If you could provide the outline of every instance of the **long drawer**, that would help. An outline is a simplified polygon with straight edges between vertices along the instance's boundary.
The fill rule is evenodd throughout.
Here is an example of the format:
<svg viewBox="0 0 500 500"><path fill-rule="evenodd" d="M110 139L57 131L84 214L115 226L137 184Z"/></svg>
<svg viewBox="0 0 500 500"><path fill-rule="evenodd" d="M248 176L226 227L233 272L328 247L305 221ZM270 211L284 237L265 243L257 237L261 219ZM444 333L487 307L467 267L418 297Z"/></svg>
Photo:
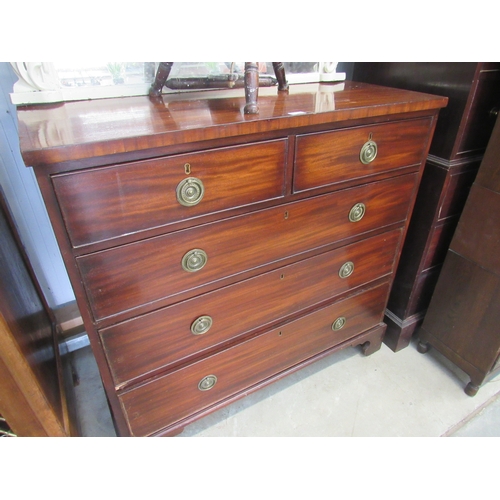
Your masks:
<svg viewBox="0 0 500 500"><path fill-rule="evenodd" d="M220 352L193 364L124 393L119 397L133 435L139 436L151 434L209 406L295 365L376 325L381 321L388 291L388 283L333 304L236 346Z"/></svg>
<svg viewBox="0 0 500 500"><path fill-rule="evenodd" d="M81 257L77 259L95 317L102 319L156 300L169 298L172 303L176 294L208 284L212 282L272 263L278 268L280 260L388 225L405 221L409 208L407 200L411 199L417 175L410 174L260 211L196 227Z"/></svg>
<svg viewBox="0 0 500 500"><path fill-rule="evenodd" d="M400 167L420 164L427 144L431 119L423 119L395 122L387 124L373 125L327 132L302 135L297 136L293 189L298 192L322 186L338 184L358 178L364 178Z"/></svg>
<svg viewBox="0 0 500 500"><path fill-rule="evenodd" d="M160 310L101 330L100 336L116 386L132 379L218 345L237 336L283 319L321 302L325 302L338 295L392 273L393 261L401 236L401 230L395 230L299 262L217 290Z"/></svg>
<svg viewBox="0 0 500 500"><path fill-rule="evenodd" d="M181 155L68 173L57 175L52 178L70 240L75 247L116 237L202 215L284 196L287 139L281 139Z"/></svg>

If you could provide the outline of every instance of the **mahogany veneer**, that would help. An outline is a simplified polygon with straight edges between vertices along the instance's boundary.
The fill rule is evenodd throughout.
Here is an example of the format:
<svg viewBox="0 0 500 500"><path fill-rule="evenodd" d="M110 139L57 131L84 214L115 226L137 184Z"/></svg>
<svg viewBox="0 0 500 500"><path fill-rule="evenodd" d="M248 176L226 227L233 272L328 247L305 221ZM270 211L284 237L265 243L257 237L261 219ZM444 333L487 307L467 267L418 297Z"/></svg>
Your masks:
<svg viewBox="0 0 500 500"><path fill-rule="evenodd" d="M137 97L19 108L21 148L27 165L33 166L55 230L100 370L119 436L169 435L177 433L188 423L338 349L361 344L366 355L379 349L385 329L382 317L439 109L446 105L446 98L349 82L340 85L313 84L291 87L288 92L261 89L258 115L245 115L243 91L171 95L162 100Z"/></svg>

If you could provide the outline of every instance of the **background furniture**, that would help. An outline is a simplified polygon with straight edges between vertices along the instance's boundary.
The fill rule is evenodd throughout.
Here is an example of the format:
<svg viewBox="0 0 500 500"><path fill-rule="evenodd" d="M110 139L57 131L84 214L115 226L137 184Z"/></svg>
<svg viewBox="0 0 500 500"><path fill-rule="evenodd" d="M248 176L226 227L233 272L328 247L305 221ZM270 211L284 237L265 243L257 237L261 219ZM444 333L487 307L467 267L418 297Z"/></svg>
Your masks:
<svg viewBox="0 0 500 500"><path fill-rule="evenodd" d="M485 380L497 374L500 370L500 216L500 122L498 119L477 176L471 190L446 257L432 300L420 332L419 352L426 352L430 344L469 375L471 379L464 392L473 397Z"/></svg>
<svg viewBox="0 0 500 500"><path fill-rule="evenodd" d="M353 80L444 95L449 98L449 104L440 114L426 164L416 203L389 300L385 320L388 326L384 341L392 350L397 351L407 346L417 326L422 323L450 242L491 133L500 104L500 63L354 63Z"/></svg>
<svg viewBox="0 0 500 500"><path fill-rule="evenodd" d="M69 393L65 386L62 361L59 354L55 324L51 311L47 306L19 240L9 212L3 198L3 194L0 190L0 345L0 413L15 435L28 437L49 436L64 436L77 434L67 397Z"/></svg>
<svg viewBox="0 0 500 500"><path fill-rule="evenodd" d="M221 99L216 91L171 96L165 101L139 97L18 108L21 149L26 165L34 167L99 367L119 436L171 435L180 432L186 424L340 348L361 345L366 355L379 349L386 326L382 321L393 274L439 109L447 103L445 98L348 82L338 85L305 85L259 98L259 115L245 115L242 91Z"/></svg>

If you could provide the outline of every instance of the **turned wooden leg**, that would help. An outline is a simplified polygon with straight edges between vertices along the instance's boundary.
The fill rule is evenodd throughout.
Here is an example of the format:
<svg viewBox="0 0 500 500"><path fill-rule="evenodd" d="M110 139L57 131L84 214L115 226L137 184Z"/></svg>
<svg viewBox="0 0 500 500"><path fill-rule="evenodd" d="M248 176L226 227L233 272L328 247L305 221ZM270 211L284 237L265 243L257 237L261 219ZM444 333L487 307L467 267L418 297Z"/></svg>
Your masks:
<svg viewBox="0 0 500 500"><path fill-rule="evenodd" d="M162 94L162 90L168 77L172 67L173 62L160 62L154 81L150 89L149 94L150 97L158 97Z"/></svg>
<svg viewBox="0 0 500 500"><path fill-rule="evenodd" d="M417 346L417 350L418 352L423 354L429 351L429 344L425 342L419 341L418 345Z"/></svg>
<svg viewBox="0 0 500 500"><path fill-rule="evenodd" d="M464 390L464 391L468 396L472 397L476 395L480 387L472 382L472 381L468 383Z"/></svg>
<svg viewBox="0 0 500 500"><path fill-rule="evenodd" d="M259 75L257 62L245 62L245 73L244 77L245 93L246 104L244 110L244 114L256 114L260 111L257 104L258 98Z"/></svg>
<svg viewBox="0 0 500 500"><path fill-rule="evenodd" d="M282 62L274 62L272 63L275 74L278 81L278 91L283 91L288 89L288 84L286 80L284 65Z"/></svg>

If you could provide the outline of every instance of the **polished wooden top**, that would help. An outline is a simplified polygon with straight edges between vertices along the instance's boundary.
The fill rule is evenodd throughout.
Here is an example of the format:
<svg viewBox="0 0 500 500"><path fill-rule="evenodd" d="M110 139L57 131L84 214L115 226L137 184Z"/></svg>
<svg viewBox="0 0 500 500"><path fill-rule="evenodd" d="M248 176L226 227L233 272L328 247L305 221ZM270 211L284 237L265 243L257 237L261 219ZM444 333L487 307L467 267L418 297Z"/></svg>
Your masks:
<svg viewBox="0 0 500 500"><path fill-rule="evenodd" d="M335 84L308 84L291 86L289 92L278 92L276 87L259 89L259 115L244 115L245 98L243 89L209 91L168 95L155 101L146 96L80 101L46 105L35 105L18 108L20 147L26 165L35 167L50 164L166 147L182 143L233 137L237 136L381 116L438 109L447 105L447 98L409 91L353 82L343 82Z"/></svg>

